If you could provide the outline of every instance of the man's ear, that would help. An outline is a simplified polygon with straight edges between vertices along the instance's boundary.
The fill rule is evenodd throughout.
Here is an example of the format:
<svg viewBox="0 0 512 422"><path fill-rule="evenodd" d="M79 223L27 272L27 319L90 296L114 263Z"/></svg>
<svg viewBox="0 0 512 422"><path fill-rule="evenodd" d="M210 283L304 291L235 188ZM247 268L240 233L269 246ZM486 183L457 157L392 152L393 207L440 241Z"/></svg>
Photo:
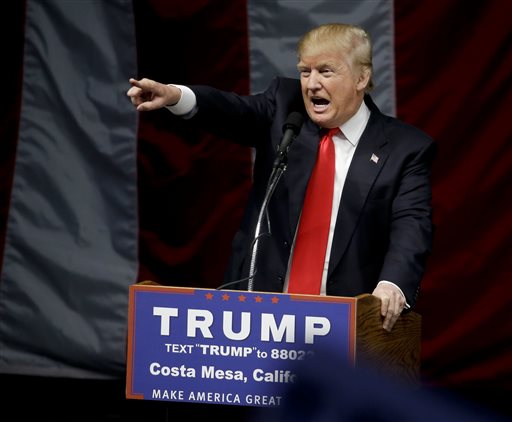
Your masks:
<svg viewBox="0 0 512 422"><path fill-rule="evenodd" d="M357 89L360 90L364 91L367 87L369 83L370 79L370 69L366 67L362 67L356 84Z"/></svg>

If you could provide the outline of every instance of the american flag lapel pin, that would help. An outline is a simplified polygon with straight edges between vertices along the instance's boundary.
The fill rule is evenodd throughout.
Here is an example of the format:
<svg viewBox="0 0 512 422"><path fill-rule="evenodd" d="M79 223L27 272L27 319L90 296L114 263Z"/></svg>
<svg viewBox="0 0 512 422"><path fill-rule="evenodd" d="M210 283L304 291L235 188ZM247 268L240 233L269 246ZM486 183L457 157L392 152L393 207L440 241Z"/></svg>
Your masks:
<svg viewBox="0 0 512 422"><path fill-rule="evenodd" d="M375 162L373 163L378 163L379 159L379 157L372 153L372 155L370 159L370 161Z"/></svg>

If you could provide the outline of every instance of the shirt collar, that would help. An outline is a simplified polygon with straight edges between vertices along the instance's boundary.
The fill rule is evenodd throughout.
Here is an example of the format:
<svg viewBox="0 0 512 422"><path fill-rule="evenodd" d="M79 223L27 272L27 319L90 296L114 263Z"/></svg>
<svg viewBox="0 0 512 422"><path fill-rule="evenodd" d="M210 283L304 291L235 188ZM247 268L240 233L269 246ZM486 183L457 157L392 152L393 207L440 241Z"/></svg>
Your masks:
<svg viewBox="0 0 512 422"><path fill-rule="evenodd" d="M361 136L366 126L370 116L370 110L363 100L357 112L346 122L340 126L340 129L346 139L355 147L358 143Z"/></svg>

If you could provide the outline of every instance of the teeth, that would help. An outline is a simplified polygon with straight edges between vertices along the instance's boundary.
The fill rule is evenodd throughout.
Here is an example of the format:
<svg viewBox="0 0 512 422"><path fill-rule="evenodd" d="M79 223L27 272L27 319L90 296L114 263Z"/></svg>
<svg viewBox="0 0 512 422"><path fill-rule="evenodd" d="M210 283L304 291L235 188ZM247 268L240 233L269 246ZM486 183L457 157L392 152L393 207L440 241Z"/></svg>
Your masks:
<svg viewBox="0 0 512 422"><path fill-rule="evenodd" d="M326 109L329 105L329 102L320 102L322 103L313 100L312 102L313 108L316 111L322 111Z"/></svg>
<svg viewBox="0 0 512 422"><path fill-rule="evenodd" d="M314 109L318 111L323 110L324 110L329 106L326 104L324 105L314 105Z"/></svg>

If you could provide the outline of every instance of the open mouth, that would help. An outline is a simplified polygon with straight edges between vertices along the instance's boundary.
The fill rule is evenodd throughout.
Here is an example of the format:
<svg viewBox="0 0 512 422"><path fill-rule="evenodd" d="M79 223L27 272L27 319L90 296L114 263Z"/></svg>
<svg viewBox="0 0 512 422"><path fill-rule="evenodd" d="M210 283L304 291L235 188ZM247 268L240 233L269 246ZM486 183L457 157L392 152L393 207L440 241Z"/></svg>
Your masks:
<svg viewBox="0 0 512 422"><path fill-rule="evenodd" d="M312 97L311 100L314 110L319 112L325 110L328 106L330 103L331 102L323 98L316 97Z"/></svg>

